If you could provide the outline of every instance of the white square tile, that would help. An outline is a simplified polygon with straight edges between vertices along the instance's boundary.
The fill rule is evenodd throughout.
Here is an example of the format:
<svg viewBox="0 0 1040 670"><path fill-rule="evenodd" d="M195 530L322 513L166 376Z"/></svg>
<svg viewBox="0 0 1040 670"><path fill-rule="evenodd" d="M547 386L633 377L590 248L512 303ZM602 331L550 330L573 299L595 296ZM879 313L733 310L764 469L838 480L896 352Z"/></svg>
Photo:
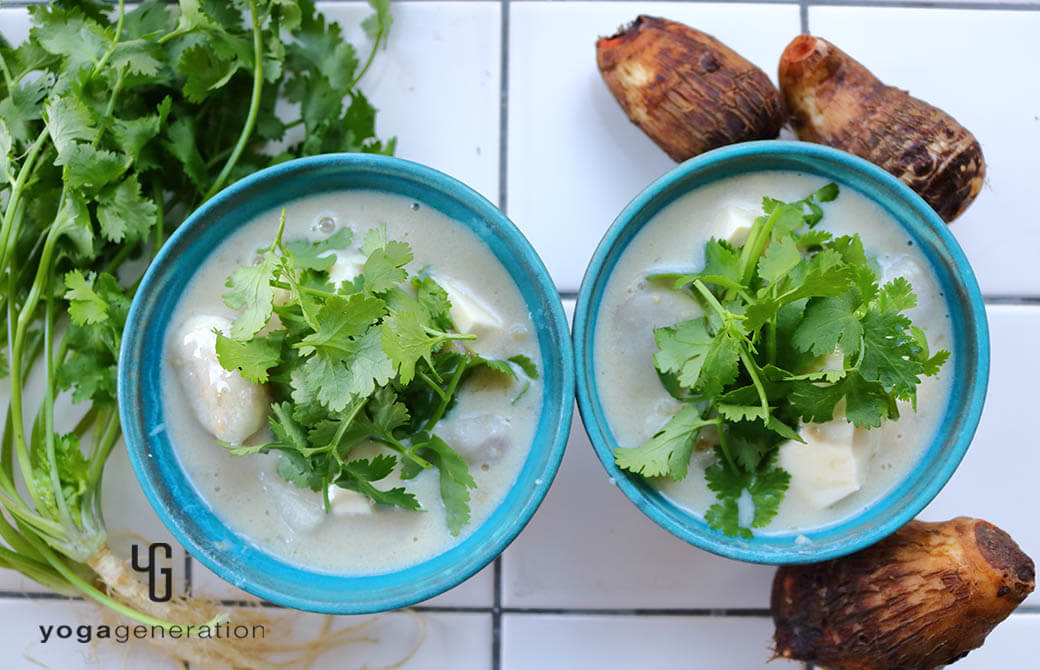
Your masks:
<svg viewBox="0 0 1040 670"><path fill-rule="evenodd" d="M174 670L184 667L136 640L121 644L115 641L115 626L126 621L102 618L101 607L92 602L68 602L48 600L16 600L2 599L0 603L0 643L5 651L3 655L5 670L37 670L41 667L58 668L107 668L118 667L127 670ZM93 639L97 632L97 625L109 624L113 639L103 640ZM46 633L48 641L42 642Z"/></svg>
<svg viewBox="0 0 1040 670"><path fill-rule="evenodd" d="M711 555L673 536L642 514L618 488L611 484L588 439L576 410L570 438L560 470L547 496L527 528L503 554L503 604L507 607L562 608L746 608L768 607L773 573L773 567L747 564Z"/></svg>
<svg viewBox="0 0 1040 670"><path fill-rule="evenodd" d="M26 8L2 8L0 11L0 33L12 46L16 46L29 37L29 30L31 26L28 12Z"/></svg>
<svg viewBox="0 0 1040 670"><path fill-rule="evenodd" d="M708 32L763 69L774 81L777 61L784 46L800 29L798 5L602 2L511 2L509 10L509 39L507 212L533 243L561 290L575 291L598 241L622 208L646 185L676 164L631 123L602 81L596 63L595 41L640 14L665 16Z"/></svg>
<svg viewBox="0 0 1040 670"><path fill-rule="evenodd" d="M1040 30L1040 12L1020 11L909 9L867 7L810 7L808 24L812 32L830 41L872 70L884 83L908 90L911 94L947 111L979 138L987 164L987 180L979 197L950 228L968 255L985 295L1040 295L1040 274L1035 272L1035 249L1040 246L1040 229L1028 214L1034 206L1036 157L1040 151L1040 78L1025 75L1025 64L1040 61L1040 45L1034 37Z"/></svg>
<svg viewBox="0 0 1040 670"><path fill-rule="evenodd" d="M970 652L967 656L956 664L957 670L993 670L998 668L1009 670L1035 667L1040 649L1040 614L1014 614L996 627L980 648Z"/></svg>
<svg viewBox="0 0 1040 670"><path fill-rule="evenodd" d="M496 2L393 2L392 11L393 21L386 50L380 50L360 86L377 110L377 132L381 138L397 136L397 157L424 163L461 180L492 201L497 203L499 186L499 134L501 41L500 4ZM369 43L358 25L372 10L364 3L321 2L317 7L331 21L339 22L347 39L359 49L359 57L366 57Z"/></svg>
<svg viewBox="0 0 1040 670"><path fill-rule="evenodd" d="M248 628L273 647L296 646L295 650L270 659L284 662L299 654L301 645L314 641L327 624L329 633L351 629L342 635L348 642L315 658L309 667L317 669L380 667L401 663L400 668L407 670L432 670L442 668L444 659L451 659L461 667L478 669L490 667L491 633L491 615L450 613L395 613L371 616L333 617L272 609L263 611L264 623L249 622ZM44 667L124 668L128 670L178 668L182 667L162 651L139 639L118 643L116 626L128 622L105 617L95 603L4 599L0 603L0 642L5 650L4 670L15 670ZM239 610L229 610L229 624L236 626L244 623ZM111 639L101 640L96 638L101 624L110 625ZM49 635L47 642L41 642L45 633ZM96 639L84 642L88 635ZM128 634L134 635L132 623Z"/></svg>
<svg viewBox="0 0 1040 670"><path fill-rule="evenodd" d="M404 670L442 670L447 667L481 670L491 667L491 616L487 614L455 613L420 613L397 612L370 616L328 617L322 615L290 613L294 632L289 636L280 631L278 640L286 642L310 640L327 620L332 620L331 630L362 626L352 637L360 642L324 654L309 667L315 670L339 670L343 668L375 668L392 667Z"/></svg>
<svg viewBox="0 0 1040 670"><path fill-rule="evenodd" d="M1040 306L991 306L987 309L991 342L991 371L986 401L979 427L964 459L947 485L921 515L925 520L936 521L961 516L982 518L1005 530L1034 561L1040 562L1040 526L1036 519L1036 478L1040 468L1040 458L1035 441L1036 394L1032 386L1034 380L1040 377L1040 355L1035 346L1040 328ZM1040 596L1035 592L1026 600L1026 604L1040 604Z"/></svg>
<svg viewBox="0 0 1040 670"><path fill-rule="evenodd" d="M773 623L766 617L611 616L537 616L507 613L503 618L502 631L503 670L595 668L601 670L637 668L653 668L657 670L704 668L715 670L745 670L756 668L801 669L803 664L780 660L771 662Z"/></svg>

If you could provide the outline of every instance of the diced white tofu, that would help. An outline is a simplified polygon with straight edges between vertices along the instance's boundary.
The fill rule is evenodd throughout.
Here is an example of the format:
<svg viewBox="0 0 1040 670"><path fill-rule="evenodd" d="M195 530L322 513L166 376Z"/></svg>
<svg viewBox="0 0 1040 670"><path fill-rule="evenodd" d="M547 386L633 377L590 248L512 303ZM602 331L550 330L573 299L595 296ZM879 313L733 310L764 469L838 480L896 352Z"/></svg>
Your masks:
<svg viewBox="0 0 1040 670"><path fill-rule="evenodd" d="M343 282L352 281L362 273L366 259L364 255L357 250L351 250L335 251L329 252L335 257L335 261L328 271L329 280L337 287Z"/></svg>
<svg viewBox="0 0 1040 670"><path fill-rule="evenodd" d="M215 351L216 337L215 330L225 334L230 331L231 322L222 316L198 315L187 320L178 331L171 357L190 405L201 426L219 439L232 444L239 444L258 431L266 422L269 397L266 387L246 380L236 371L225 370L220 364Z"/></svg>
<svg viewBox="0 0 1040 670"><path fill-rule="evenodd" d="M373 504L369 498L357 492L333 485L328 487L328 495L331 513L337 516L351 516L372 514L373 510Z"/></svg>
<svg viewBox="0 0 1040 670"><path fill-rule="evenodd" d="M811 437L816 441L834 444L852 445L856 430L854 425L845 419L843 411L836 413L834 420L818 424L809 423L803 426L803 440Z"/></svg>
<svg viewBox="0 0 1040 670"><path fill-rule="evenodd" d="M740 246L744 244L756 218L759 214L753 211L730 205L722 207L718 216L717 238L725 239L735 246Z"/></svg>
<svg viewBox="0 0 1040 670"><path fill-rule="evenodd" d="M466 287L449 279L437 277L436 281L442 286L448 295L451 305L450 315L459 332L475 334L479 337L503 329L503 320L491 307L468 291Z"/></svg>
<svg viewBox="0 0 1040 670"><path fill-rule="evenodd" d="M818 509L823 509L860 489L862 485L862 473L851 443L843 444L820 440L812 435L808 430L801 435L807 444L791 441L780 446L778 465L791 475L789 491L802 497Z"/></svg>

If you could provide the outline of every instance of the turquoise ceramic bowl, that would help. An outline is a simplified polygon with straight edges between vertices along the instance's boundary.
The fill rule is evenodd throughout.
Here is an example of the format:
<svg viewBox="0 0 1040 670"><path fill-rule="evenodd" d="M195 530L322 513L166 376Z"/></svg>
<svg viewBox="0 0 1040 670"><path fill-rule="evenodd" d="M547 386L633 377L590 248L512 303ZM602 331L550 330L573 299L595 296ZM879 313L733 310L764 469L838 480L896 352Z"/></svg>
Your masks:
<svg viewBox="0 0 1040 670"><path fill-rule="evenodd" d="M774 564L815 562L844 555L879 541L911 519L933 499L954 472L973 437L983 406L989 370L989 345L986 315L976 279L956 240L933 210L905 185L875 165L847 153L817 144L781 141L748 142L712 151L679 165L646 188L620 214L601 241L586 272L577 300L573 330L579 408L588 434L602 464L620 488L649 518L685 541L722 556L750 562ZM900 223L926 256L939 281L952 319L953 341L952 396L938 432L909 476L869 509L838 523L784 535L759 535L750 540L729 537L708 527L703 519L671 501L640 476L620 470L614 462L615 439L597 391L595 334L604 290L615 265L630 242L657 212L685 193L716 180L738 174L785 169L820 176L856 190L879 204ZM813 541L807 545L794 542L799 533Z"/></svg>
<svg viewBox="0 0 1040 670"><path fill-rule="evenodd" d="M400 159L360 154L336 154L302 159L277 165L237 182L200 207L165 244L143 278L130 310L119 365L119 409L129 456L143 490L161 520L193 556L225 580L260 597L288 607L328 613L364 613L399 608L430 598L462 582L496 557L524 527L544 497L559 466L570 427L574 379L567 323L558 294L545 268L527 240L499 209L464 184L431 168ZM438 210L472 230L502 262L521 291L537 329L544 389L538 427L528 456L514 484L493 514L458 545L424 562L395 572L368 576L344 576L303 568L272 556L226 526L199 495L178 460L164 426L164 409L160 383L165 333L173 311L193 273L223 239L259 214L305 194L352 189L375 190L400 194Z"/></svg>

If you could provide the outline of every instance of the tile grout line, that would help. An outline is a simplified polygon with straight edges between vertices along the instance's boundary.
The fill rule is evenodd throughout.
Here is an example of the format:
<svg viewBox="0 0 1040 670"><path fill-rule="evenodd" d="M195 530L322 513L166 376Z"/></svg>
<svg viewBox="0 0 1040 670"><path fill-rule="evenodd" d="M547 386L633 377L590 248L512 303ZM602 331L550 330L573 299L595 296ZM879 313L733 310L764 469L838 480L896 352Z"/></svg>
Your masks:
<svg viewBox="0 0 1040 670"><path fill-rule="evenodd" d="M808 14L809 12L809 0L799 0L799 8L800 28L801 34L809 34Z"/></svg>
<svg viewBox="0 0 1040 670"><path fill-rule="evenodd" d="M498 204L500 209L508 218L508 151L510 28L510 0L500 0L500 38L499 163L499 183ZM491 670L501 670L502 664L502 558L500 553L493 561L493 591L492 596L490 666Z"/></svg>

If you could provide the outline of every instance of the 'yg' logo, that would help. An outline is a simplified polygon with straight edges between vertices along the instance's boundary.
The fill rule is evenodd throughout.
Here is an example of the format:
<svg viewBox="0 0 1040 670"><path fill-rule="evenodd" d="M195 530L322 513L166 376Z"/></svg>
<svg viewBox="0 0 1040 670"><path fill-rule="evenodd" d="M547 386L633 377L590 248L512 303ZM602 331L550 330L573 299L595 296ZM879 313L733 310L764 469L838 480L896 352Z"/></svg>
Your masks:
<svg viewBox="0 0 1040 670"><path fill-rule="evenodd" d="M164 554L162 560L169 561L172 555L172 549L168 543L153 543L148 546L148 563L140 564L139 547L136 543L131 546L131 566L135 571L148 573L149 597L153 602L164 602L170 600L172 596L172 570L168 567L158 567L157 554L160 548ZM161 594L157 578L157 573L163 578Z"/></svg>

